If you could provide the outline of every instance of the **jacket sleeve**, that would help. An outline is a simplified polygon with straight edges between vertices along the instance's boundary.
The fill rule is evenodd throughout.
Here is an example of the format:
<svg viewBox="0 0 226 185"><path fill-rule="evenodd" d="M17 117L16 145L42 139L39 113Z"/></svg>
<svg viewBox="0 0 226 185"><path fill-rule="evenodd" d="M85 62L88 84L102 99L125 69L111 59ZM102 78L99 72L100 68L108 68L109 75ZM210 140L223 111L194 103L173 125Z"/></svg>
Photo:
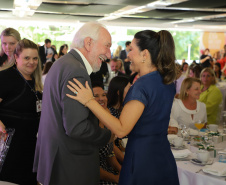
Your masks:
<svg viewBox="0 0 226 185"><path fill-rule="evenodd" d="M106 144L110 140L111 134L110 130L104 129L99 127L98 121L97 119L89 109L85 107L77 101L70 98L65 95L68 94L73 94L67 87L68 83L68 79L64 81L62 90L63 88L61 95L62 99L61 104L62 102L62 110L63 126L65 130L65 133L70 137L87 143L91 143L98 146L102 146ZM79 76L77 75L73 77L78 80L84 85L87 80L84 76ZM73 81L71 77L70 81Z"/></svg>

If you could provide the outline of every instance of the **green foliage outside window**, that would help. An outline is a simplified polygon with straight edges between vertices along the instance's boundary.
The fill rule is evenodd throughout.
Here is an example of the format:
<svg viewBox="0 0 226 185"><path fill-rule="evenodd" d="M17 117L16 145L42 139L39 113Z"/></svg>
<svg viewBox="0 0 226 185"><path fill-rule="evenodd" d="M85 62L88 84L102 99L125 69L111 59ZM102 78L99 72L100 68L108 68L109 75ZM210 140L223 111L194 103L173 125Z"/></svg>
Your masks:
<svg viewBox="0 0 226 185"><path fill-rule="evenodd" d="M59 26L61 27L49 26L44 27L39 26L33 27L35 26L26 26L28 27L21 26L17 27L19 28L14 28L16 29L20 32L21 36L21 38L26 38L34 41L35 43L43 45L46 38L48 38L52 41L52 45L55 45L57 49L57 52L59 52L60 46L64 44L68 44L69 48L70 47L73 37L68 39L69 41L59 40L59 37L66 35L70 35L74 32L74 28L69 26ZM174 39L176 50L176 59L179 60L183 59L183 58L187 59L188 55L188 45L191 44L191 48L190 57L191 60L198 60L200 56L199 55L199 48L200 38L201 32L195 31L170 31ZM127 29L127 36L132 36L139 31L142 31L139 29ZM124 40L117 42L117 44L123 46L121 47L125 47L125 42L128 40ZM0 32L6 28L6 26L0 25ZM116 34L114 30L112 34Z"/></svg>
<svg viewBox="0 0 226 185"><path fill-rule="evenodd" d="M176 58L177 60L186 59L187 61L188 55L188 45L191 44L190 57L191 60L199 60L200 56L199 55L199 48L201 32L197 31L170 31L174 39L176 51ZM128 29L127 31L127 35L135 35L138 31L142 31L140 30L132 29ZM158 30L153 30L156 31L160 31Z"/></svg>

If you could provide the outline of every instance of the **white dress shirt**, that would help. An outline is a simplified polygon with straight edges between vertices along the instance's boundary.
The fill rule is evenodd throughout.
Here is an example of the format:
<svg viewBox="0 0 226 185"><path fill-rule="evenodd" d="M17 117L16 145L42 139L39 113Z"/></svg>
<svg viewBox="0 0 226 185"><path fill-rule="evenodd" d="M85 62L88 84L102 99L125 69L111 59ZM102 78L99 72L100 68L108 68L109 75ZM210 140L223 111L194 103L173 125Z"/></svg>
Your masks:
<svg viewBox="0 0 226 185"><path fill-rule="evenodd" d="M93 70L90 64L86 58L84 56L78 49L74 48L74 49L81 57L84 63L86 68L89 75L93 72Z"/></svg>

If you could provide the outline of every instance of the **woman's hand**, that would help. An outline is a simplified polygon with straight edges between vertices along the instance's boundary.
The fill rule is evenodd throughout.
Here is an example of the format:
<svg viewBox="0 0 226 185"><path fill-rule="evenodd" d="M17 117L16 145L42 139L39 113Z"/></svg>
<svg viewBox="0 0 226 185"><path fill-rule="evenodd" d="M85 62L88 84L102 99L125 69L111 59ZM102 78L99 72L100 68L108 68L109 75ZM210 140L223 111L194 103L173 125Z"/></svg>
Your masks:
<svg viewBox="0 0 226 185"><path fill-rule="evenodd" d="M81 104L86 105L89 101L93 99L93 95L92 91L89 86L87 80L85 84L86 87L83 86L79 81L74 78L73 79L74 83L70 81L67 83L71 84L66 86L74 93L75 94L77 95L74 96L69 94L65 94L69 97L80 102Z"/></svg>
<svg viewBox="0 0 226 185"><path fill-rule="evenodd" d="M177 134L178 132L178 128L177 127L173 127L169 126L168 129L168 134Z"/></svg>

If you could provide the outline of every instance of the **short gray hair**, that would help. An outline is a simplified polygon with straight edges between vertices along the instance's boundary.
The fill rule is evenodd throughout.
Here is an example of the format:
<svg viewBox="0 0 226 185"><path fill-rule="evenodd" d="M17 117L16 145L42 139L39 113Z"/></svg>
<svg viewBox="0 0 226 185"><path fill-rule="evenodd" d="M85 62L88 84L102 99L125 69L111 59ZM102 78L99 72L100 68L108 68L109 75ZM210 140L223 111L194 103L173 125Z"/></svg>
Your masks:
<svg viewBox="0 0 226 185"><path fill-rule="evenodd" d="M106 30L106 27L104 25L97 22L90 22L85 24L77 31L77 33L75 35L71 45L71 49L74 48L82 48L84 45L84 39L87 37L89 37L93 39L93 40L97 40L99 36L100 30L100 28L105 28Z"/></svg>

